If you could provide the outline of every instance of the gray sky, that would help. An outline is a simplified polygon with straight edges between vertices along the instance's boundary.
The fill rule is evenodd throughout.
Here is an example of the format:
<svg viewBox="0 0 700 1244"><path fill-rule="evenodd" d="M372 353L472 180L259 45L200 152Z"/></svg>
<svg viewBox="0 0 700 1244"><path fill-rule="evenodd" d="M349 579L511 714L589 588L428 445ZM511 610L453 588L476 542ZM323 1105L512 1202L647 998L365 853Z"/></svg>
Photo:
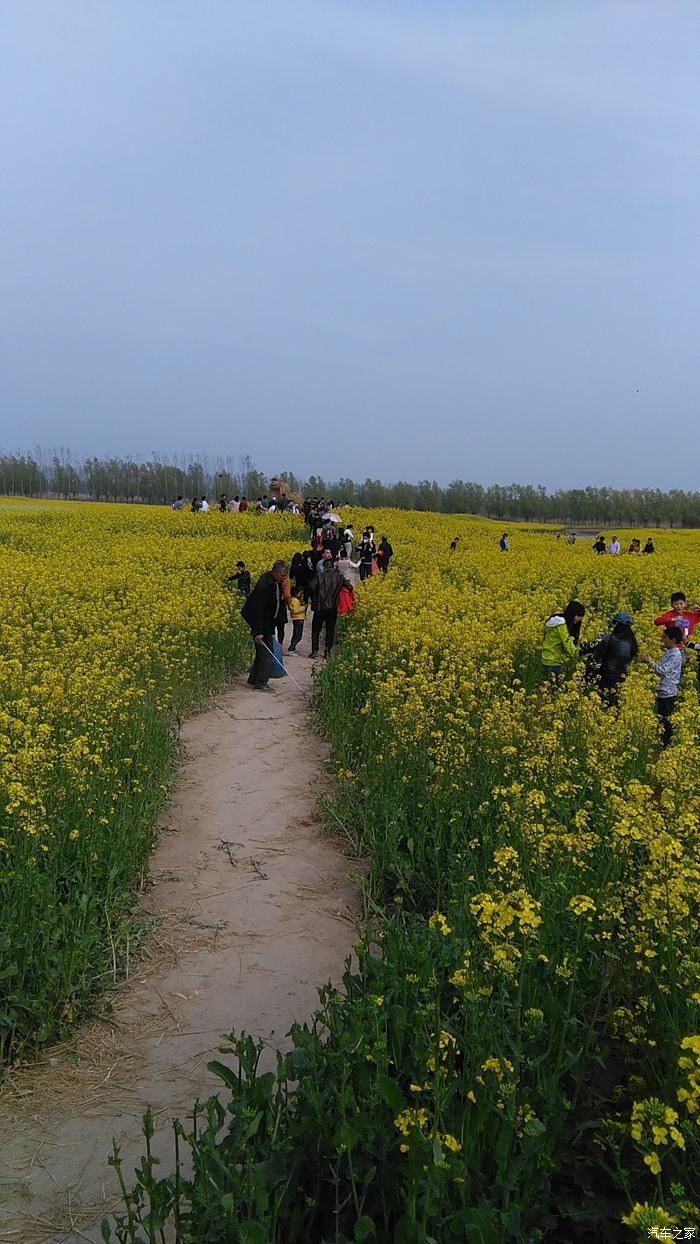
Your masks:
<svg viewBox="0 0 700 1244"><path fill-rule="evenodd" d="M585 485L697 487L700 84L700 4L636 0L459 0L5 0L0 10L0 129L4 183L0 197L2 414L0 446L65 445L75 452L251 454L260 468L339 476Z"/></svg>

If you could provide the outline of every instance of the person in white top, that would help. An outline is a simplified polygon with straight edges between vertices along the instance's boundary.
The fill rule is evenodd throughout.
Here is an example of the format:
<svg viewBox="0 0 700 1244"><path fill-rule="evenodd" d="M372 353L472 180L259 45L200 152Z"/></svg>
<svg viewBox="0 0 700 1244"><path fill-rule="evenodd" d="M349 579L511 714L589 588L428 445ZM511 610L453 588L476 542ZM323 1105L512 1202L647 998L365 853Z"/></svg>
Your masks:
<svg viewBox="0 0 700 1244"><path fill-rule="evenodd" d="M240 500L237 494L229 503L229 507L230 512L238 512L240 508Z"/></svg>
<svg viewBox="0 0 700 1244"><path fill-rule="evenodd" d="M620 552L620 542L618 541L616 536L613 536L610 543L608 551L610 555L618 555Z"/></svg>
<svg viewBox="0 0 700 1244"><path fill-rule="evenodd" d="M210 507L205 496L201 497L200 510L202 512L209 512Z"/></svg>

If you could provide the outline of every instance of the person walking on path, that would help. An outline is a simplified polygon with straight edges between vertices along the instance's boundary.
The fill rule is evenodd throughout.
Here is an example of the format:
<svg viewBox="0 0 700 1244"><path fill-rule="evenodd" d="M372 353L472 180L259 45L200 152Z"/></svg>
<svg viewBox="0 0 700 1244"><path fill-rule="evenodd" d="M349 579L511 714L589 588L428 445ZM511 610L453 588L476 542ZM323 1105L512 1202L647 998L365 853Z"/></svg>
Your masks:
<svg viewBox="0 0 700 1244"><path fill-rule="evenodd" d="M248 677L248 685L257 690L273 690L268 686L273 660L273 642L277 620L283 600L281 585L288 575L288 563L279 559L273 565L271 570L262 574L241 610L241 615L249 626L255 645L255 658Z"/></svg>
<svg viewBox="0 0 700 1244"><path fill-rule="evenodd" d="M321 632L325 625L325 639L324 656L329 657L333 646L337 616L338 599L341 589L344 587L352 591L352 583L336 568L330 558L319 571L318 575L310 583L310 594L314 611L312 622L312 649L310 654L311 658L318 657Z"/></svg>
<svg viewBox="0 0 700 1244"><path fill-rule="evenodd" d="M276 621L276 632L281 649L284 642L285 629L288 618L287 608L292 595L292 589L289 574L287 574L282 581L280 586L282 599L281 598L280 607Z"/></svg>
<svg viewBox="0 0 700 1244"><path fill-rule="evenodd" d="M304 598L305 594L303 587L299 586L289 600L289 610L292 622L292 637L287 651L289 655L296 654L298 644L302 638L307 608Z"/></svg>
<svg viewBox="0 0 700 1244"><path fill-rule="evenodd" d="M372 573L372 561L376 554L376 551L373 538L368 528L366 528L361 539L359 549L360 577L361 582L370 577Z"/></svg>

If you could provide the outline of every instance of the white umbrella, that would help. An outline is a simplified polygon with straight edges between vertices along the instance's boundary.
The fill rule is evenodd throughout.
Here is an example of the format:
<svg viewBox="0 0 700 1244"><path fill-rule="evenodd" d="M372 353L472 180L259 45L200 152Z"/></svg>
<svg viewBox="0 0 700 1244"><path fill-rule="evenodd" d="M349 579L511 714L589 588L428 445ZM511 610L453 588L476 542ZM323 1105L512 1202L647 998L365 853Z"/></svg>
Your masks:
<svg viewBox="0 0 700 1244"><path fill-rule="evenodd" d="M340 516L335 513L327 513L323 516L325 521L337 522L338 523L342 521Z"/></svg>

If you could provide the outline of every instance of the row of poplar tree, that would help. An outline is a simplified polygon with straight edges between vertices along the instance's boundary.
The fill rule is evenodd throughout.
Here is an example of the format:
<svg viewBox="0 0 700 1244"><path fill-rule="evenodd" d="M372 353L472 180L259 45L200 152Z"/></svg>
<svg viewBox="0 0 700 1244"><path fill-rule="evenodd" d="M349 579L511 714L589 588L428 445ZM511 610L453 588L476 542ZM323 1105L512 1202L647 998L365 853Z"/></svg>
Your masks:
<svg viewBox="0 0 700 1244"><path fill-rule="evenodd" d="M487 486L457 479L444 488L434 481L385 483L367 478L362 484L350 479L328 481L313 475L303 481L290 472L278 473L292 491L309 496L332 498L336 505L353 504L369 507L391 507L456 514L465 513L511 521L516 520L594 526L700 527L700 493L675 489L668 492L650 488L624 489L591 486L581 489L560 489L550 493L542 486L516 484ZM153 504L167 504L177 496L218 498L221 494L247 496L249 500L269 492L269 477L258 470L249 455L238 459L174 454L165 459L155 454L148 462L130 458L76 458L67 450L37 450L33 453L0 453L0 493L6 496L40 497Z"/></svg>

